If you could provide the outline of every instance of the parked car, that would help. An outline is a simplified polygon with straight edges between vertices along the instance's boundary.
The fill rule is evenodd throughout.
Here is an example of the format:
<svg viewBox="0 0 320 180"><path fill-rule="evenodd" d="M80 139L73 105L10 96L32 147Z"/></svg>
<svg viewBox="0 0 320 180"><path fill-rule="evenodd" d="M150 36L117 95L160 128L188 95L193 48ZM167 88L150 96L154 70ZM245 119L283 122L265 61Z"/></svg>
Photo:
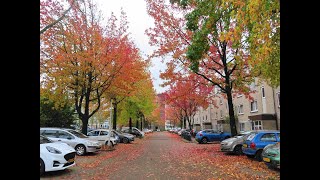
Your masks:
<svg viewBox="0 0 320 180"><path fill-rule="evenodd" d="M76 154L81 156L82 155L86 154L88 152L95 152L99 151L100 148L101 150L101 145L97 142L91 140L85 135L79 132L72 129L63 128L59 128L43 127L44 128L40 128L40 135L43 135L55 142L63 142L74 148L76 150Z"/></svg>
<svg viewBox="0 0 320 180"><path fill-rule="evenodd" d="M122 127L122 132L131 134L137 136L135 137L140 137L141 138L145 136L145 133L141 131L137 128L136 127L132 127L132 132L129 132L129 127Z"/></svg>
<svg viewBox="0 0 320 180"><path fill-rule="evenodd" d="M262 154L263 161L265 162L273 168L279 168L280 170L280 142L279 142L275 144L270 144L264 147Z"/></svg>
<svg viewBox="0 0 320 180"><path fill-rule="evenodd" d="M150 129L145 128L144 130L143 128L143 132L146 134L154 132Z"/></svg>
<svg viewBox="0 0 320 180"><path fill-rule="evenodd" d="M212 129L207 129L198 132L195 137L196 141L198 141L201 145L201 143L206 144L207 142L220 141L227 139L231 137L231 133L224 132L220 132L216 130Z"/></svg>
<svg viewBox="0 0 320 180"><path fill-rule="evenodd" d="M185 129L181 129L178 131L178 135L181 136L182 132L186 130Z"/></svg>
<svg viewBox="0 0 320 180"><path fill-rule="evenodd" d="M243 144L242 149L243 153L247 155L249 157L253 157L257 159L258 161L262 161L262 152L265 146L269 145L270 144L275 144L278 142L280 142L280 131L256 131L258 132L253 132L249 134L249 135Z"/></svg>
<svg viewBox="0 0 320 180"><path fill-rule="evenodd" d="M127 133L123 133L120 131L112 130L112 132L116 134L120 139L120 142L123 143L129 143L133 141L134 141L134 135Z"/></svg>
<svg viewBox="0 0 320 180"><path fill-rule="evenodd" d="M105 129L98 129L88 132L88 136L90 140L99 142L102 145L107 145L109 138L108 140L108 136L109 130ZM113 146L120 142L120 138L115 134L112 133L110 136L110 140L112 145Z"/></svg>
<svg viewBox="0 0 320 180"><path fill-rule="evenodd" d="M241 132L236 136L226 139L222 141L221 140L220 147L221 151L224 152L233 153L239 155L243 154L242 149L242 144L243 144L245 140L251 132L252 131L249 131L245 132Z"/></svg>
<svg viewBox="0 0 320 180"><path fill-rule="evenodd" d="M62 143L54 142L46 137L41 135L40 136L40 175L41 175L46 172L52 171L63 170L70 167L75 165L75 156L76 152L75 152L74 148L73 148L65 143Z"/></svg>

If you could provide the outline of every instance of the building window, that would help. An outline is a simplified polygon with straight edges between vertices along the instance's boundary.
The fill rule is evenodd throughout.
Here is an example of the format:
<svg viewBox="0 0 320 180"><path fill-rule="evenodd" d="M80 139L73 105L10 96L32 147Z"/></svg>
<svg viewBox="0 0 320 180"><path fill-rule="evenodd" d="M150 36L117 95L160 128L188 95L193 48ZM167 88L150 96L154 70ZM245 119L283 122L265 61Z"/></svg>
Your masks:
<svg viewBox="0 0 320 180"><path fill-rule="evenodd" d="M217 131L222 132L223 130L223 125L221 124L216 124L216 127Z"/></svg>
<svg viewBox="0 0 320 180"><path fill-rule="evenodd" d="M206 121L207 119L207 114L206 116Z"/></svg>
<svg viewBox="0 0 320 180"><path fill-rule="evenodd" d="M252 126L252 129L250 130L263 130L262 121L258 120L259 121L255 121L251 122Z"/></svg>
<svg viewBox="0 0 320 180"><path fill-rule="evenodd" d="M258 111L257 102L256 100L255 100L251 102L251 112L257 112Z"/></svg>
<svg viewBox="0 0 320 180"><path fill-rule="evenodd" d="M222 99L221 97L220 99L220 105L222 105L223 104Z"/></svg>
<svg viewBox="0 0 320 180"><path fill-rule="evenodd" d="M239 105L238 106L238 114L243 114L243 105L241 104Z"/></svg>
<svg viewBox="0 0 320 180"><path fill-rule="evenodd" d="M237 94L238 99L240 97L242 97L242 94Z"/></svg>
<svg viewBox="0 0 320 180"><path fill-rule="evenodd" d="M262 94L262 98L265 98L265 90L263 85L261 89Z"/></svg>
<svg viewBox="0 0 320 180"><path fill-rule="evenodd" d="M216 119L218 119L218 113L216 111Z"/></svg>
<svg viewBox="0 0 320 180"><path fill-rule="evenodd" d="M223 118L223 112L224 111L220 110L220 118Z"/></svg>
<svg viewBox="0 0 320 180"><path fill-rule="evenodd" d="M245 131L245 123L239 123L240 132L241 131Z"/></svg>
<svg viewBox="0 0 320 180"><path fill-rule="evenodd" d="M280 92L278 92L277 95L278 103L278 107L280 107Z"/></svg>

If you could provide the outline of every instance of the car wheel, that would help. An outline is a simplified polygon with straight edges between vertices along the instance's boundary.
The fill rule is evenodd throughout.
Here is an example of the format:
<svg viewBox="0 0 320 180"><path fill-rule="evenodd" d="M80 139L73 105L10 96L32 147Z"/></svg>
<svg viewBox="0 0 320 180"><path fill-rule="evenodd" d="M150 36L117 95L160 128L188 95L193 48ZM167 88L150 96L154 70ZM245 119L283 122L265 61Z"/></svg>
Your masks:
<svg viewBox="0 0 320 180"><path fill-rule="evenodd" d="M260 162L261 162L263 158L262 157L262 150L258 150L256 153L255 158Z"/></svg>
<svg viewBox="0 0 320 180"><path fill-rule="evenodd" d="M236 145L238 146L235 146L233 152L235 153L233 154L240 155L242 154L242 146L240 145Z"/></svg>
<svg viewBox="0 0 320 180"><path fill-rule="evenodd" d="M129 143L129 139L127 138L123 138L123 143Z"/></svg>
<svg viewBox="0 0 320 180"><path fill-rule="evenodd" d="M106 147L108 145L108 141L106 141L105 143ZM112 148L114 145L112 141L110 141L111 143Z"/></svg>
<svg viewBox="0 0 320 180"><path fill-rule="evenodd" d="M207 138L203 138L201 141L201 143L206 144L208 142Z"/></svg>
<svg viewBox="0 0 320 180"><path fill-rule="evenodd" d="M44 174L43 173L45 172L45 165L42 159L40 159L40 176Z"/></svg>
<svg viewBox="0 0 320 180"><path fill-rule="evenodd" d="M85 154L86 152L86 147L83 145L78 145L75 147L76 153L77 155L81 156Z"/></svg>

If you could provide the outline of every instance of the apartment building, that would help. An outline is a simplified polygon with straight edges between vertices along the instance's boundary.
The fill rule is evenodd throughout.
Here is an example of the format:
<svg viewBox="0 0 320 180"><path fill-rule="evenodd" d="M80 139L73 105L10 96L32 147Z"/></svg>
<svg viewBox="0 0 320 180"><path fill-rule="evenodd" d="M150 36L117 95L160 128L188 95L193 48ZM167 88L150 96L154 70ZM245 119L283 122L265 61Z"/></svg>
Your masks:
<svg viewBox="0 0 320 180"><path fill-rule="evenodd" d="M236 117L236 121L237 131L262 130L280 130L280 87L276 88L272 88L264 82L258 82L258 78L250 85L250 89L255 92L251 94L253 100L246 98L243 94L234 95L233 100L234 109ZM196 130L211 128L227 132L230 132L230 127L228 119L228 104L226 99L220 91L215 90L214 95L214 99L215 105L211 104L207 109L199 108L195 116L194 126Z"/></svg>
<svg viewBox="0 0 320 180"><path fill-rule="evenodd" d="M202 129L213 129L229 131L225 129L229 128L230 129L228 125L225 125L225 119L228 114L227 107L228 109L227 101L223 96L219 90L215 89L215 90L212 95L214 96L214 103L211 104L205 109L201 107L199 109L196 113L195 117L194 118L194 126L197 131L201 130Z"/></svg>

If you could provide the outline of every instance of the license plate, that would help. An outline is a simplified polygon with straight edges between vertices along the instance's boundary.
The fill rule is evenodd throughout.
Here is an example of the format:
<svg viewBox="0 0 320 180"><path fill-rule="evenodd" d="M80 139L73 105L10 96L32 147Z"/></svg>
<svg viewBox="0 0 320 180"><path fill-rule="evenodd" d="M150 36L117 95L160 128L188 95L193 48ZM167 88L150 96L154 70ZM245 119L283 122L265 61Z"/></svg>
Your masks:
<svg viewBox="0 0 320 180"><path fill-rule="evenodd" d="M268 162L270 162L270 159L269 158L265 158L264 156L263 161Z"/></svg>
<svg viewBox="0 0 320 180"><path fill-rule="evenodd" d="M74 158L72 158L67 161L69 162L74 162Z"/></svg>
<svg viewBox="0 0 320 180"><path fill-rule="evenodd" d="M243 147L247 148L248 147L247 144L243 144Z"/></svg>

